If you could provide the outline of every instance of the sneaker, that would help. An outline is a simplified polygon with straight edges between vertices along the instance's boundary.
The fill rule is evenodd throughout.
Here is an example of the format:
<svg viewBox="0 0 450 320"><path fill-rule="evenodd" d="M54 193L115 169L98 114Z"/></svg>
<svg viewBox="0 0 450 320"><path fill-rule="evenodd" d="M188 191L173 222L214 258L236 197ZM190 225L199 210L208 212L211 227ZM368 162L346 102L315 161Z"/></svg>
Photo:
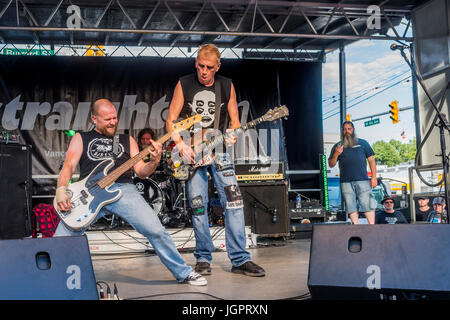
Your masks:
<svg viewBox="0 0 450 320"><path fill-rule="evenodd" d="M207 280L199 274L193 271L192 271L184 281L191 285L198 286L203 286L207 285Z"/></svg>
<svg viewBox="0 0 450 320"><path fill-rule="evenodd" d="M210 275L211 273L211 268L209 263L208 262L200 261L202 262L197 262L195 266L195 272L196 272L202 275Z"/></svg>
<svg viewBox="0 0 450 320"><path fill-rule="evenodd" d="M265 276L265 272L263 268L257 265L253 262L252 261L248 261L243 264L239 266L233 266L231 271L234 273L242 274L250 276L259 277Z"/></svg>

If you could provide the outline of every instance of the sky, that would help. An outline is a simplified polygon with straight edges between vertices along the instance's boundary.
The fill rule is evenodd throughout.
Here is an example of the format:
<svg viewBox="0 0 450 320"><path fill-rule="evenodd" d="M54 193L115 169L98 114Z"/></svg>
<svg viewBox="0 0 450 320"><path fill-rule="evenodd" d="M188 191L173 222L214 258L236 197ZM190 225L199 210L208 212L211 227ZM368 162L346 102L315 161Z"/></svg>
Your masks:
<svg viewBox="0 0 450 320"><path fill-rule="evenodd" d="M398 101L399 108L409 107L413 106L413 100L411 76L410 68L404 60L399 51L392 51L389 46L395 41L377 40L360 40L345 47L347 99L347 114L350 114L351 119L355 119L389 111L389 103L394 100ZM368 141L371 145L375 142L381 140L387 141L394 139L405 143L415 138L414 109L399 112L399 123L393 124L389 114L376 117L380 119L380 124L367 127L363 123L371 119L355 121L355 130L358 136ZM339 133L340 126L339 105L339 49L326 55L326 61L323 65L322 83L323 109L323 121L324 133ZM401 35L405 28L404 23L396 29ZM403 130L405 134L405 139L401 138ZM411 36L410 28L406 36ZM394 35L391 29L388 35Z"/></svg>

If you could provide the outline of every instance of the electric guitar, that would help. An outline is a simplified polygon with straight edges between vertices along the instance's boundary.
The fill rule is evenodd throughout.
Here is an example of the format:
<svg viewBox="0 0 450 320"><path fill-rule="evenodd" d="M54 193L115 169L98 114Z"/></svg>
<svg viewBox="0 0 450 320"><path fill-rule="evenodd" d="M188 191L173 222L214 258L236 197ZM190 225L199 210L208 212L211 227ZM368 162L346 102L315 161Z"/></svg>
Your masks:
<svg viewBox="0 0 450 320"><path fill-rule="evenodd" d="M102 207L118 200L122 194L121 190L110 191L109 189L120 176L131 168L150 153L149 148L145 148L139 153L128 160L110 173L107 171L114 166L114 159L105 159L97 165L87 177L68 186L66 192L70 196L71 206L71 211L59 211L57 205L56 197L54 198L53 205L62 222L72 231L81 231L93 222ZM173 130L167 133L156 142L162 143L170 139L173 133L188 129L195 123L201 121L201 115L197 115L179 122L173 125Z"/></svg>
<svg viewBox="0 0 450 320"><path fill-rule="evenodd" d="M193 147L194 153L194 161L190 164L185 163L183 164L172 162L171 168L173 171L172 175L177 179L183 181L189 180L195 172L198 167L210 165L215 161L215 157L212 152L215 147L223 143L228 134L234 134L236 135L263 122L272 121L289 116L289 112L286 106L284 105L271 109L262 116L250 122L222 135L215 136L210 140ZM180 164L177 167L176 164Z"/></svg>

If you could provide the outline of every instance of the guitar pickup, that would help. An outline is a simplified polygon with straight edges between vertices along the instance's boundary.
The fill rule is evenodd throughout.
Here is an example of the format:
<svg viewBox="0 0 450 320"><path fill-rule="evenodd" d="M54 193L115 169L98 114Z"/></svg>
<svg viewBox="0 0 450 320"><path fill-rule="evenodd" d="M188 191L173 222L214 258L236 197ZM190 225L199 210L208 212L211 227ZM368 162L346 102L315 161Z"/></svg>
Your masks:
<svg viewBox="0 0 450 320"><path fill-rule="evenodd" d="M82 196L81 195L80 200L83 204L84 205L88 204L87 203L88 194L87 193L85 190L81 190L81 192L80 192Z"/></svg>

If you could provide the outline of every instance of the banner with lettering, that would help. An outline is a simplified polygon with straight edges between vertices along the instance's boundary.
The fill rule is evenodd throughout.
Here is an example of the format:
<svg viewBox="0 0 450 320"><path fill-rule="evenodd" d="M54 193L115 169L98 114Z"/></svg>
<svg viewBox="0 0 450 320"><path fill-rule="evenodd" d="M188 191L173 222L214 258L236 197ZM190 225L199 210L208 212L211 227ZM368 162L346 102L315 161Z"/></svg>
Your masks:
<svg viewBox="0 0 450 320"><path fill-rule="evenodd" d="M97 99L106 98L112 101L116 107L119 119L118 132L128 132L136 138L140 129L151 127L158 137L165 133L165 122L174 88L180 76L195 72L194 59L180 58L156 58L150 57L128 58L117 57L9 56L0 56L0 130L19 135L22 143L32 145L33 195L46 194L53 194L56 183L55 177L61 169L71 137L74 132L90 130L93 126L90 120L91 107ZM286 104L291 112L296 113L298 108L313 108L315 113L321 109L320 96L313 100L315 105L301 106L297 105L303 93L297 89L308 84L321 87L321 77L315 77L313 85L306 73L301 72L305 66L321 71L321 65L316 63L304 63L223 59L219 73L232 79L236 89L241 121L244 123L262 115L266 111L281 104ZM258 138L264 142L265 146L253 146L255 155L275 156L282 160L286 160L287 141L283 136L285 129L278 121L259 126L257 132ZM283 97L280 82L290 81L288 91ZM321 118L314 119L316 124L321 126ZM302 137L293 137L298 144ZM250 151L246 150L244 155L248 157Z"/></svg>

